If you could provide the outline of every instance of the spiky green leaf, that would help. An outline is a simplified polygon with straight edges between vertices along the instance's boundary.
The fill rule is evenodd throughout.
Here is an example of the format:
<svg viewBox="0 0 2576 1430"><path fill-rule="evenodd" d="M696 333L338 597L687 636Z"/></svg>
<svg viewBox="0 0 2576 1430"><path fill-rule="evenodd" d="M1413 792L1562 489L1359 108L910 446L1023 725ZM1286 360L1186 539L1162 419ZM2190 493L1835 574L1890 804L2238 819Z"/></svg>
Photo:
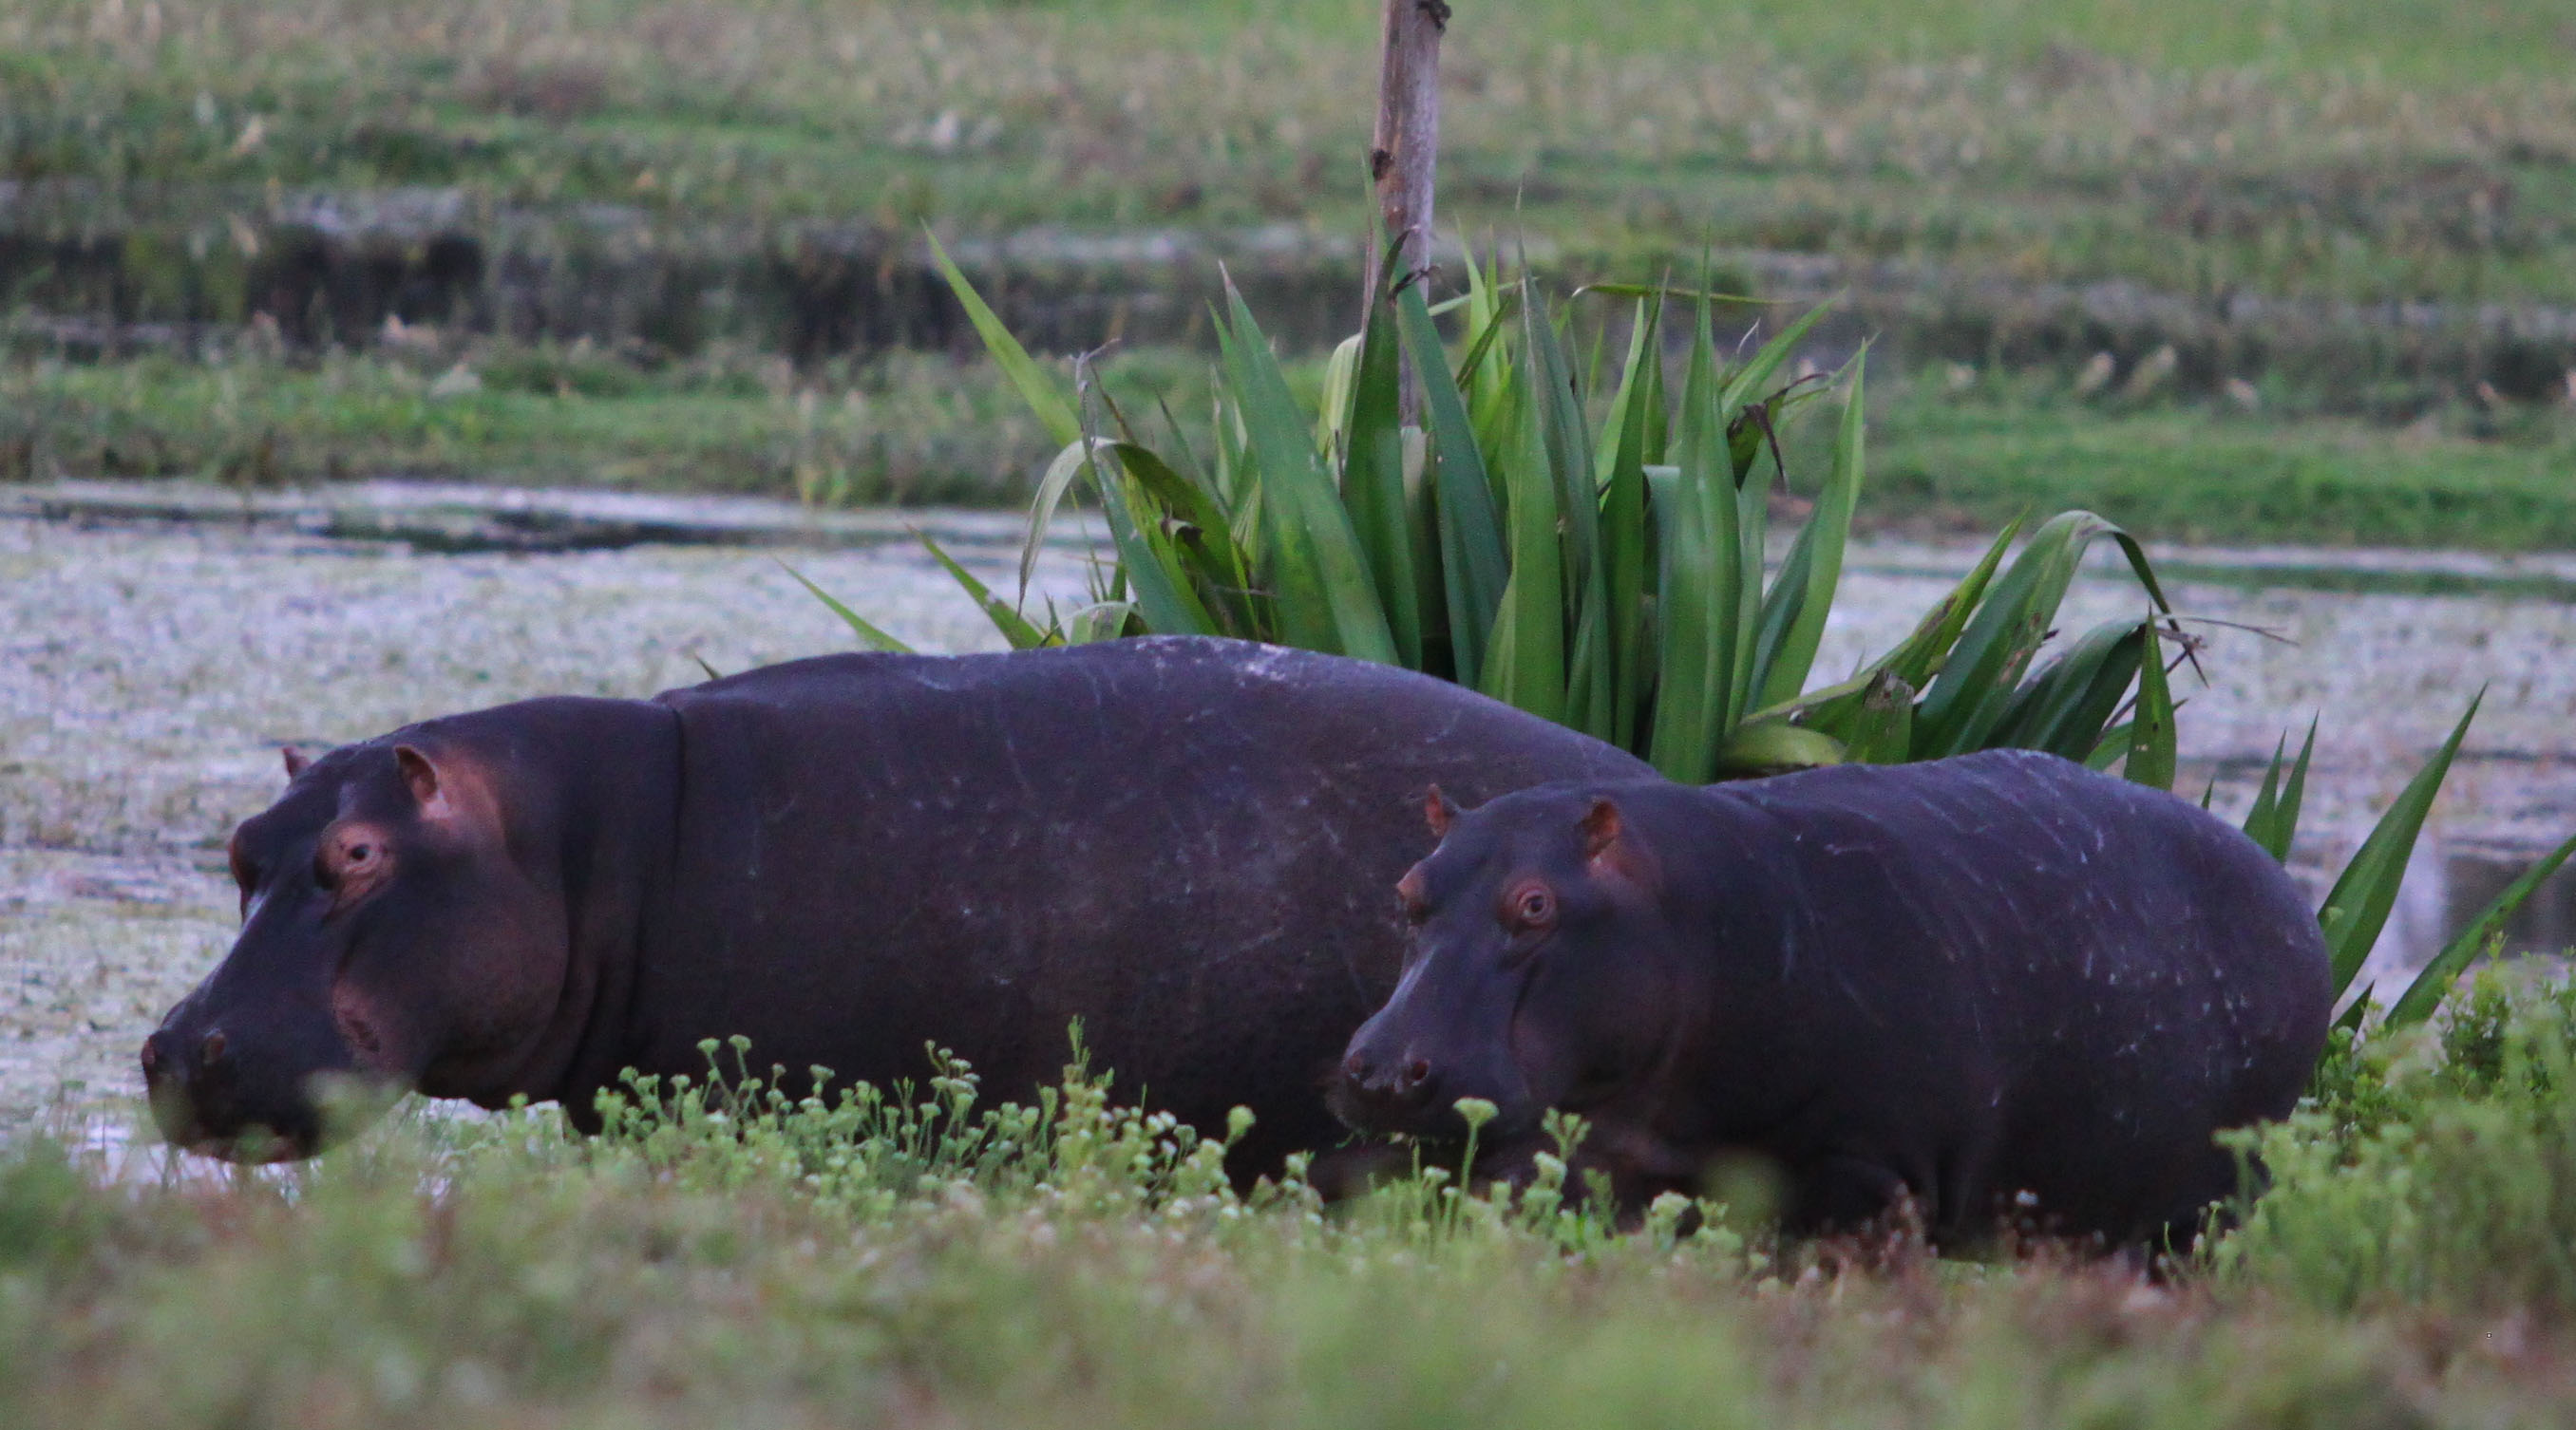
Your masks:
<svg viewBox="0 0 2576 1430"><path fill-rule="evenodd" d="M1764 602L1754 666L1758 705L1771 707L1801 694L1810 672L1837 589L1864 471L1864 355L1853 360L1847 385L1846 406L1828 478Z"/></svg>
<svg viewBox="0 0 2576 1430"><path fill-rule="evenodd" d="M1009 603L995 596L984 583L946 553L932 537L916 528L913 534L929 553L976 603L1015 650L1027 650L1061 642L1054 634L1037 628Z"/></svg>
<svg viewBox="0 0 2576 1430"><path fill-rule="evenodd" d="M1061 445L1076 442L1082 435L1081 424L1060 389L1012 335L947 254L934 233L924 229L936 263L990 355L1055 442Z"/></svg>
<svg viewBox="0 0 2576 1430"><path fill-rule="evenodd" d="M1270 548L1267 569L1279 607L1284 637L1294 646L1393 664L1398 658L1377 591L1339 495L1326 472L1265 335L1229 279L1226 292L1231 321L1219 326L1220 349L1259 477Z"/></svg>
<svg viewBox="0 0 2576 1430"><path fill-rule="evenodd" d="M1403 340L1423 389L1423 408L1431 436L1432 482L1442 576L1456 676L1460 683L1481 689L1483 663L1510 570L1504 535L1493 503L1491 482L1475 440L1463 394L1453 378L1419 283L1404 287L1397 300Z"/></svg>
<svg viewBox="0 0 2576 1430"><path fill-rule="evenodd" d="M779 566L845 624L865 647L878 652L911 654L912 648L861 617L852 609L825 591L795 568L781 561ZM711 679L717 678L712 668L700 660L701 667L707 670Z"/></svg>
<svg viewBox="0 0 2576 1430"><path fill-rule="evenodd" d="M2145 627L2146 637L2123 776L2130 781L2171 792L2178 759L2177 726L2168 677L2150 618Z"/></svg>
<svg viewBox="0 0 2576 1430"><path fill-rule="evenodd" d="M2333 885L2318 915L2332 961L2333 985L2339 997L2360 970L2394 906L2416 839L2483 698L2483 692L2472 701L2453 731L2387 810Z"/></svg>

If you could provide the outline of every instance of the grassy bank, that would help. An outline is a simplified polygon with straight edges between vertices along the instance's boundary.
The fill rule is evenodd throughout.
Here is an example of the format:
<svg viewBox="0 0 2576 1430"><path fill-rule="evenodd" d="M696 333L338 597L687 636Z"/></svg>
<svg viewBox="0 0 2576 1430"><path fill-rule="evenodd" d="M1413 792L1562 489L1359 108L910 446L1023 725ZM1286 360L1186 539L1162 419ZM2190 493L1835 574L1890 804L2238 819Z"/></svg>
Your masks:
<svg viewBox="0 0 2576 1430"><path fill-rule="evenodd" d="M2496 414L2473 403L2431 412L2402 428L2336 416L2283 415L2245 410L2226 400L2136 404L2089 402L2051 383L2008 383L1960 396L1919 381L1888 402L1875 426L1870 518L1893 526L1918 521L1988 528L2027 510L2070 504L2095 510L2158 540L2220 544L2258 542L2451 547L2514 551L2562 549L2576 542L2576 423L2567 412L2522 410Z"/></svg>
<svg viewBox="0 0 2576 1430"><path fill-rule="evenodd" d="M2265 1140L2280 1183L2246 1229L2160 1283L2042 1249L1979 1261L1935 1261L1901 1243L1782 1247L1708 1203L1719 1224L1681 1236L1670 1204L1624 1235L1559 1197L1547 1172L1530 1192L1462 1198L1438 1179L1402 1184L1361 1205L1321 1211L1295 1182L1237 1197L1186 1133L1109 1108L1097 1083L1071 1081L1044 1109L987 1116L953 1075L890 1103L780 1108L692 1095L674 1117L631 1115L619 1136L567 1142L549 1115L400 1126L283 1176L103 1183L101 1162L31 1138L0 1151L0 1411L11 1423L61 1425L778 1425L1331 1425L2409 1426L2557 1424L2576 1406L2576 1275L2567 1259L2576 1153L2566 1122L2567 996L2496 991L2439 1043L2340 1054L2309 1113Z"/></svg>
<svg viewBox="0 0 2576 1430"><path fill-rule="evenodd" d="M1053 448L993 368L920 353L798 371L777 358L724 349L653 366L577 347L453 343L288 361L249 356L208 365L155 357L101 365L23 361L0 367L0 479L154 475L208 477L250 486L396 474L521 484L754 493L836 504L1012 503L1022 499ZM2244 409L2229 400L2086 398L2056 379L1994 378L1955 388L1938 373L1879 384L1863 526L1991 528L2032 507L2084 505L2161 539L2218 542L2290 541L2532 550L2576 545L2576 426L2561 412L2459 405L2401 427L2336 416ZM1123 407L1158 424L1161 402L1202 445L1208 369L1197 355L1151 348L1117 354L1103 369ZM1809 490L1825 469L1820 430L1798 429L1790 450L1793 486ZM1319 362L1291 367L1310 402L1323 377Z"/></svg>
<svg viewBox="0 0 2576 1430"><path fill-rule="evenodd" d="M800 374L782 360L726 349L654 371L575 348L517 348L460 354L338 353L298 364L255 358L207 364L156 358L110 364L25 363L0 373L0 476L193 476L253 487L386 475L459 478L500 483L753 493L833 503L996 503L1023 494L1031 462L1044 462L1045 434L994 378L933 355L908 355Z"/></svg>

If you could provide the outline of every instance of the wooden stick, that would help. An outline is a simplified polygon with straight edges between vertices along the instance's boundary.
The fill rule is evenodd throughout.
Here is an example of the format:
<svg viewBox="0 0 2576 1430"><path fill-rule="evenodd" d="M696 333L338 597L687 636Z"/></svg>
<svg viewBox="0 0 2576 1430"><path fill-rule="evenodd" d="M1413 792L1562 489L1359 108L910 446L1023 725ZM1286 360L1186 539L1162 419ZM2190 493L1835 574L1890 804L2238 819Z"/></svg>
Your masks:
<svg viewBox="0 0 2576 1430"><path fill-rule="evenodd" d="M1387 0L1382 50L1381 93L1369 163L1386 243L1401 241L1397 261L1399 274L1419 274L1430 265L1438 132L1440 43L1452 11L1446 0ZM1375 302L1382 289L1385 252L1374 239L1366 256L1366 301ZM1418 400L1408 361L1401 389L1401 421L1418 423Z"/></svg>

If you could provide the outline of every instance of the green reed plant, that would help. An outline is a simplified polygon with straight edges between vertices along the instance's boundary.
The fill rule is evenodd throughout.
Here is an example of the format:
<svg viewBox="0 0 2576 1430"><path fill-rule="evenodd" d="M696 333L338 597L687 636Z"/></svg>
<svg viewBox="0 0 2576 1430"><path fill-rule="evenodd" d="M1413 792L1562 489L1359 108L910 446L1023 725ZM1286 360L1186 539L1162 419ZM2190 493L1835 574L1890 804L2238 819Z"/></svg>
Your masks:
<svg viewBox="0 0 2576 1430"><path fill-rule="evenodd" d="M1400 282L1333 359L1318 412L1298 405L1255 317L1233 289L1216 321L1221 376L1202 455L1165 412L1159 441L1088 376L1068 395L1007 331L953 264L947 277L997 362L1064 447L1039 484L1022 563L1023 587L1053 515L1078 482L1090 485L1117 553L1084 609L1041 619L957 574L1015 647L1147 633L1228 635L1383 661L1435 674L1629 749L1684 781L1856 760L1895 762L2005 746L2036 747L2170 785L2174 720L2159 632L2172 636L2171 609L2138 542L2093 514L2068 511L2040 525L2007 567L2019 522L1907 640L1848 682L1808 690L1865 475L1861 361L1835 381L1783 379L1788 360L1823 310L1808 314L1738 361L1717 340L1713 294L1596 285L1585 296L1632 305L1625 354L1611 383L1599 384L1603 351L1573 361L1570 323L1527 276L1507 285L1471 261L1466 294L1434 309L1418 283ZM1786 470L1776 433L1799 410L1838 386L1844 401L1830 473L1775 574L1765 570L1771 497ZM2043 664L2038 658L2086 550L2106 537L2124 552L2147 613L2090 631ZM1676 300L1691 314L1680 381L1667 386L1664 327ZM1421 375L1421 427L1400 423L1405 360ZM1440 313L1456 316L1459 351L1442 341Z"/></svg>

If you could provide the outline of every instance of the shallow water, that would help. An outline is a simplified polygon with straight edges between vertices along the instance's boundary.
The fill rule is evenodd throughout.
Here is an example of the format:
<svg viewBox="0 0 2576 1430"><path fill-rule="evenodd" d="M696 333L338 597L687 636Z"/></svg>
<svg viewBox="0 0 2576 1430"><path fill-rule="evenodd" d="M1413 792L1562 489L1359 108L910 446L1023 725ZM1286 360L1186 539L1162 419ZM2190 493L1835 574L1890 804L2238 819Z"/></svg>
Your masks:
<svg viewBox="0 0 2576 1430"><path fill-rule="evenodd" d="M74 1079L73 1103L139 1092L131 1055L161 1012L223 954L236 919L219 849L233 822L262 808L281 785L280 746L325 747L433 715L544 693L638 696L761 663L850 648L849 634L766 553L730 547L660 546L569 553L425 555L403 546L189 525L91 527L0 519L0 1131L38 1115ZM2281 732L2326 712L2300 863L2311 872L2343 856L2484 682L2489 694L2383 955L2403 964L2494 891L2494 860L2520 858L2575 826L2576 607L2534 595L2361 594L2184 583L2173 590L2184 611L2269 631L2206 626L2208 686L2181 679L2186 788L2217 776L2219 808L2240 806ZM796 552L786 559L893 632L929 650L994 649L1000 641L930 560L909 546ZM1835 679L1903 634L1976 553L1958 546L1878 544L1856 550L1817 675ZM2137 612L2140 599L2121 578L2092 574L2067 612L2071 628ZM2525 941L2554 948L2576 925L2576 881L2526 921ZM1083 568L1075 553L1051 552L1040 565L1038 590L1078 598ZM1016 550L996 544L960 550L985 580L1010 590Z"/></svg>

